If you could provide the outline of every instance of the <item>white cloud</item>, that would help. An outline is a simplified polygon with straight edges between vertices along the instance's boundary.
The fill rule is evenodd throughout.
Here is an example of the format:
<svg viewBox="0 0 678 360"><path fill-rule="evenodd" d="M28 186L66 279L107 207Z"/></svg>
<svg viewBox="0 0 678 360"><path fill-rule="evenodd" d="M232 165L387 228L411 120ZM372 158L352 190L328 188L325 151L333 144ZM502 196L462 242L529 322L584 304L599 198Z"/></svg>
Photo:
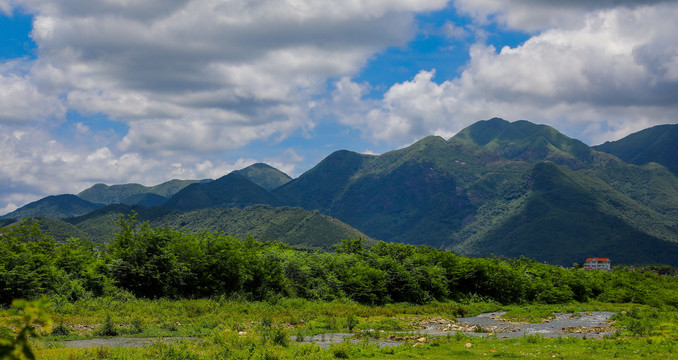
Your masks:
<svg viewBox="0 0 678 360"><path fill-rule="evenodd" d="M131 2L127 1L94 2L81 0L58 2L42 0L18 0L12 3L36 13L32 36L38 47L38 59L30 69L41 88L57 91L67 102L68 108L87 114L103 113L113 120L127 123L131 130L120 145L124 150L144 152L176 148L196 152L233 149L255 140L286 137L297 129L308 129L314 127L308 116L308 99L324 92L326 78L353 75L364 65L371 55L389 45L401 45L413 35L415 28L413 12L435 10L446 6L446 0L351 1L339 3L328 0L201 1L189 0ZM186 139L186 129L199 131L192 139ZM46 108L39 115L43 116L60 109ZM35 104L35 99L27 98L26 104ZM168 131L158 135L158 128Z"/></svg>
<svg viewBox="0 0 678 360"><path fill-rule="evenodd" d="M584 21L584 15L595 12L621 8L632 8L648 6L672 2L668 0L648 0L644 1L630 0L601 0L597 1L583 0L551 0L547 1L531 0L454 0L455 7L461 12L471 16L481 23L496 22L512 29L533 32L551 28L570 28L579 27Z"/></svg>
<svg viewBox="0 0 678 360"><path fill-rule="evenodd" d="M14 61L0 62L0 110L0 123L15 122L22 122L34 120L41 120L47 118L63 119L66 109L57 96L43 92L35 85L34 80L28 72L29 68L25 61L21 60L12 60Z"/></svg>
<svg viewBox="0 0 678 360"><path fill-rule="evenodd" d="M675 122L678 117L678 81L673 77L678 51L678 39L670 34L678 33L678 24L671 20L678 17L678 6L661 4L654 7L618 8L587 13L577 28L557 28L546 30L514 48L505 47L498 51L492 46L477 44L470 49L471 59L460 77L440 83L434 82L434 71L421 71L413 80L393 85L377 105L362 113L350 112L343 109L360 109L375 100L354 100L362 96L357 85L343 80L338 83L334 99L353 99L355 106L343 104L336 110L341 122L362 129L373 139L405 143L432 133L451 134L478 120L498 116L511 120L525 119L549 124L566 133L584 134L591 143L614 139L647 126Z"/></svg>
<svg viewBox="0 0 678 360"><path fill-rule="evenodd" d="M96 183L103 182L108 184L129 183L139 183L150 186L161 183L173 178L188 179L218 178L234 170L238 170L254 163L255 159L241 158L231 163L220 159L197 161L191 156L176 156L172 158L161 158L147 157L135 152L125 152L119 153L105 146L100 147L92 151L82 147L60 142L50 139L50 134L40 129L16 130L0 125L0 153L7 155L0 158L0 214L4 214L28 203L48 195L68 193L76 194ZM294 169L294 162L299 160L293 152L286 151L271 162L288 171Z"/></svg>

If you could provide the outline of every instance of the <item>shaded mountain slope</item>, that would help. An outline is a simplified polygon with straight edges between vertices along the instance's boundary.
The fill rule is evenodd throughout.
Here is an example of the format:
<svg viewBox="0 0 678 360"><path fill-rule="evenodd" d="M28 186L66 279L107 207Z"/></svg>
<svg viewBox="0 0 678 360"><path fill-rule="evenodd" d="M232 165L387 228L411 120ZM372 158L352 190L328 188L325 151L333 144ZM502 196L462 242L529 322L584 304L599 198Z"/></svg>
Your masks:
<svg viewBox="0 0 678 360"><path fill-rule="evenodd" d="M64 242L71 238L78 238L83 239L87 237L87 234L71 224L62 220L60 220L39 215L39 216L25 218L11 223L6 224L6 228L22 224L26 221L37 221L39 224L40 231L45 234L49 234L58 242ZM0 229L0 233L2 233L2 229Z"/></svg>
<svg viewBox="0 0 678 360"><path fill-rule="evenodd" d="M91 202L100 203L108 205L112 204L145 205L142 203L152 203L159 206L159 200L169 198L190 184L205 182L208 180L178 180L174 179L154 186L148 187L138 184L127 184L113 185L97 184L79 193L79 197ZM153 196L154 194L161 197Z"/></svg>
<svg viewBox="0 0 678 360"><path fill-rule="evenodd" d="M82 199L75 195L68 194L49 196L28 204L14 211L2 216L2 218L18 219L26 217L32 217L40 215L52 218L59 219L82 215L104 206L103 204L97 204Z"/></svg>
<svg viewBox="0 0 678 360"><path fill-rule="evenodd" d="M272 194L284 204L290 206L299 206L309 209L316 209L325 213L331 211L332 204L341 194L352 177L372 156L360 154L344 150L340 150L329 155L314 167L306 172L301 176L274 190Z"/></svg>
<svg viewBox="0 0 678 360"><path fill-rule="evenodd" d="M253 205L264 204L276 206L281 205L279 201L264 189L242 176L236 173L231 173L216 180L205 183L198 183L192 184L183 189L169 199L164 205L168 208L183 211L188 211L207 208L227 208L234 207L241 208Z"/></svg>
<svg viewBox="0 0 678 360"><path fill-rule="evenodd" d="M489 256L493 254L511 257L527 256L559 265L569 265L574 262L591 256L611 257L615 263L664 263L675 264L678 260L678 242L672 241L678 239L676 232L665 224L653 222L654 211L639 206L605 184L593 179L582 179L578 173L568 173L553 163L545 162L535 165L516 186L512 207L505 204L512 202L488 204L487 208L480 211L487 223L474 227L473 223L459 235L462 240L452 248L461 253L476 256ZM647 228L647 224L652 224L652 228Z"/></svg>
<svg viewBox="0 0 678 360"><path fill-rule="evenodd" d="M265 205L259 205L242 209L235 208L219 209L203 209L187 212L176 211L163 208L148 208L118 204L108 206L84 216L66 220L85 233L88 239L100 243L108 242L119 228L116 223L121 215L128 216L135 212L138 222L148 222L151 227L179 228L197 231L218 231L229 235L245 237L250 235L261 240L274 240L283 242L299 248L326 250L331 250L333 245L347 238L358 236L373 241L355 229L337 220L316 212L307 211L300 208L280 207L276 208Z"/></svg>
<svg viewBox="0 0 678 360"><path fill-rule="evenodd" d="M640 131L627 136L617 141L609 142L593 147L594 149L615 155L626 162L632 164L641 165L653 162L659 163L669 169L673 174L678 176L678 124L664 125L657 126Z"/></svg>

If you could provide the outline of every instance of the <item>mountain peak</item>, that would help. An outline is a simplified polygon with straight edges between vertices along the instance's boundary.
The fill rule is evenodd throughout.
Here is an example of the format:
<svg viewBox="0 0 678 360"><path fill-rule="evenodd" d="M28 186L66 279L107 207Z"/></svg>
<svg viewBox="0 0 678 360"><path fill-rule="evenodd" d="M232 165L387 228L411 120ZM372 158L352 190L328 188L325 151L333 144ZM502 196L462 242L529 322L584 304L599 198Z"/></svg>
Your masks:
<svg viewBox="0 0 678 360"><path fill-rule="evenodd" d="M573 139L546 125L537 124L524 120L511 122L498 118L494 118L489 120L477 122L459 132L453 139L471 142L510 160L536 162L547 160L566 166L572 169L578 169L592 164L596 155L594 150L579 140Z"/></svg>
<svg viewBox="0 0 678 360"><path fill-rule="evenodd" d="M293 179L283 172L265 163L255 163L243 169L235 171L233 172L243 176L249 180L265 189L265 190L270 191L283 185Z"/></svg>

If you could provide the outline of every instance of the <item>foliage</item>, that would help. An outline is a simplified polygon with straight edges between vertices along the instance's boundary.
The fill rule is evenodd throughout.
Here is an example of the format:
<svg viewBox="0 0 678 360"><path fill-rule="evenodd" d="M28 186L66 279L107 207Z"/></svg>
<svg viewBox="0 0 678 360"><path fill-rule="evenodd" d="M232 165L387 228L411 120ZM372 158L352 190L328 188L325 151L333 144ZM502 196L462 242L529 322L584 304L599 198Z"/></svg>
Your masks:
<svg viewBox="0 0 678 360"><path fill-rule="evenodd" d="M177 299L182 298L230 297L277 302L286 297L325 300L347 298L363 304L414 303L420 304L449 300L485 299L505 304L560 304L572 301L584 302L595 299L607 302L630 302L666 308L678 308L678 278L618 267L613 273L563 268L544 264L529 259L469 258L429 247L380 242L368 247L360 238L347 239L336 246L337 252L301 251L277 242L260 242L250 238L241 239L207 232L190 233L164 228L153 229L146 223L139 224L135 214L128 217L120 216L118 222L120 229L111 243L101 250L90 242L74 239L61 244L42 234L36 223L24 223L0 239L0 265L0 299L6 304L19 297L35 298L43 294L51 295L59 303L107 295L127 299L131 297ZM467 311L461 307L452 311L460 315Z"/></svg>
<svg viewBox="0 0 678 360"><path fill-rule="evenodd" d="M29 342L30 337L39 338L38 327L40 327L45 331L49 332L52 322L50 317L45 310L46 306L46 301L44 298L36 301L29 301L21 299L12 301L12 307L16 309L18 318L13 321L13 324L16 328L16 337L8 341L5 339L0 339L0 359L21 359L22 356L28 359L36 359Z"/></svg>

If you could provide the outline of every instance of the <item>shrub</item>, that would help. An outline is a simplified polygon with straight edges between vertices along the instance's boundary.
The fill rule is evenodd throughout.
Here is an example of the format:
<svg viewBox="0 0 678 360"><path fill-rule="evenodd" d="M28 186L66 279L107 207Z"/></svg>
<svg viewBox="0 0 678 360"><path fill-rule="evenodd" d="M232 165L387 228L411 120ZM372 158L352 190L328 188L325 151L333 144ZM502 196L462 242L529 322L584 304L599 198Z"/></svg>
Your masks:
<svg viewBox="0 0 678 360"><path fill-rule="evenodd" d="M119 335L119 332L117 328L113 323L110 315L111 314L107 315L104 321L101 325L96 331L95 329L95 335L100 336L115 336Z"/></svg>
<svg viewBox="0 0 678 360"><path fill-rule="evenodd" d="M359 321L357 317L353 314L349 314L347 317L346 322L347 327L350 332L352 332L355 327L359 324Z"/></svg>

